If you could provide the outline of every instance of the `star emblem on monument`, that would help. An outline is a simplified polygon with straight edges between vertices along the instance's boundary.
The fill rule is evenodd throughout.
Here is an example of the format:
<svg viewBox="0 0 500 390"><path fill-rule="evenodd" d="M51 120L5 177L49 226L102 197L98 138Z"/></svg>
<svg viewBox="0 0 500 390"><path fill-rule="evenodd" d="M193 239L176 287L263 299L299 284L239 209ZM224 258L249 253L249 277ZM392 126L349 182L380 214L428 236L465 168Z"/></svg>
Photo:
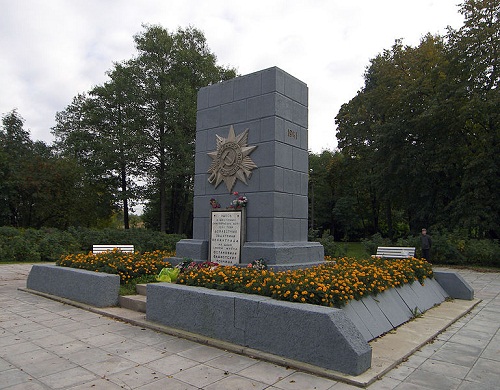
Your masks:
<svg viewBox="0 0 500 390"><path fill-rule="evenodd" d="M231 192L237 179L247 184L247 179L251 177L252 170L258 167L249 156L258 146L247 146L248 140L248 128L236 137L233 126L231 124L227 139L216 134L217 140L217 151L207 153L213 160L208 172L210 174L208 181L217 188L220 183L224 182L229 192Z"/></svg>

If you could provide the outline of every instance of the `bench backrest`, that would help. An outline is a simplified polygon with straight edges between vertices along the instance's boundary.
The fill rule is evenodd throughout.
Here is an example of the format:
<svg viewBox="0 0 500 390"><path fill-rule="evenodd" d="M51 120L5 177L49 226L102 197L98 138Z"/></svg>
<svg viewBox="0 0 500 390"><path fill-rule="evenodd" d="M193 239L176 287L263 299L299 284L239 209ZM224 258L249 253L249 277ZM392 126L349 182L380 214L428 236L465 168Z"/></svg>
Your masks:
<svg viewBox="0 0 500 390"><path fill-rule="evenodd" d="M415 247L378 247L377 250L377 257L392 258L405 258L414 257L415 255Z"/></svg>
<svg viewBox="0 0 500 390"><path fill-rule="evenodd" d="M113 249L117 249L123 252L129 252L133 253L134 251L134 245L103 245L97 244L99 245L93 245L93 247L92 251L95 255L95 253L100 253L108 251L112 251Z"/></svg>

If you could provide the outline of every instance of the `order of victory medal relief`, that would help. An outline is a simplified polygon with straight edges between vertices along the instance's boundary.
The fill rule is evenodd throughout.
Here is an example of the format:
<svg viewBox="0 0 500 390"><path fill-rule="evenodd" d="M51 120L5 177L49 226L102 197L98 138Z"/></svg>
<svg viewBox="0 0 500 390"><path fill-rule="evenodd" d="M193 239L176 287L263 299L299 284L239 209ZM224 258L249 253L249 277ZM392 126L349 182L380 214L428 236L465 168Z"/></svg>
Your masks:
<svg viewBox="0 0 500 390"><path fill-rule="evenodd" d="M249 156L258 146L247 146L248 138L248 128L236 137L232 124L229 130L227 139L217 135L217 151L207 153L213 160L208 172L210 175L207 181L217 187L223 180L229 192L231 192L237 179L247 184L247 179L251 177L252 170L258 167Z"/></svg>

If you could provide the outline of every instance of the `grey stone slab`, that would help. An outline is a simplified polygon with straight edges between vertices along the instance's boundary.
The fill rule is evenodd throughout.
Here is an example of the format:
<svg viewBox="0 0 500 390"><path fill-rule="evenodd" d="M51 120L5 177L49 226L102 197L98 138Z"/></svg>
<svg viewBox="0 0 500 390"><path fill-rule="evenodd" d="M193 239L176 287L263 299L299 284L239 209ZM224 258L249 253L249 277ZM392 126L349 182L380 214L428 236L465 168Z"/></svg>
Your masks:
<svg viewBox="0 0 500 390"><path fill-rule="evenodd" d="M308 266L315 264L319 264L324 262L324 247L318 243L314 242L252 242L248 241L243 245L242 252L242 262L247 263L259 258L263 258L267 260L269 265L273 266L283 264L284 266L289 265L295 265ZM286 225L289 221L287 220L283 222Z"/></svg>
<svg viewBox="0 0 500 390"><path fill-rule="evenodd" d="M323 378L306 373L302 372L295 372L287 377L281 380L275 384L277 389L296 390L314 389L315 390L346 390L350 389L351 390L350 385L345 385L350 387L344 388L344 384L337 382L327 378Z"/></svg>
<svg viewBox="0 0 500 390"><path fill-rule="evenodd" d="M205 109L209 107L209 93L210 89L207 87L203 87L205 88L201 88L198 92L197 99L197 104L198 110L200 110Z"/></svg>
<svg viewBox="0 0 500 390"><path fill-rule="evenodd" d="M271 166L266 166L258 168L258 172L259 186L259 191L273 191L276 186L276 168ZM254 173L253 175L254 179L256 177Z"/></svg>
<svg viewBox="0 0 500 390"><path fill-rule="evenodd" d="M371 333L369 329L358 313L358 310L360 310L360 305L362 306L362 310L367 311L366 307L359 301L353 300L347 303L342 309L353 323L358 329L364 338L368 342L376 337Z"/></svg>
<svg viewBox="0 0 500 390"><path fill-rule="evenodd" d="M208 254L208 241L204 240L194 239L184 239L179 241L176 245L176 252L179 257L184 257L194 259L202 259L207 258Z"/></svg>
<svg viewBox="0 0 500 390"><path fill-rule="evenodd" d="M27 365L24 369L27 373L35 377L45 376L67 370L76 367L76 364L67 360L61 357L56 357L52 358L46 359L36 362L36 364L31 364Z"/></svg>
<svg viewBox="0 0 500 390"><path fill-rule="evenodd" d="M455 272L445 271L434 271L434 277L436 280L446 292L448 294L453 298L470 300L474 299L474 290L465 280L461 275Z"/></svg>
<svg viewBox="0 0 500 390"><path fill-rule="evenodd" d="M239 375L265 383L271 385L286 377L291 374L289 367L285 367L263 361L259 361L253 365L238 372Z"/></svg>
<svg viewBox="0 0 500 390"><path fill-rule="evenodd" d="M274 152L274 164L279 167L288 169L292 169L293 159L293 147L290 145L285 144L287 143L276 142Z"/></svg>
<svg viewBox="0 0 500 390"><path fill-rule="evenodd" d="M247 113L246 120L253 120L262 118L267 117L273 117L276 113L276 96L272 93L267 94L249 98L247 101Z"/></svg>
<svg viewBox="0 0 500 390"><path fill-rule="evenodd" d="M184 382L197 387L198 388L203 388L224 378L227 377L227 373L225 371L205 365L197 365L199 366L192 367L177 373L173 375L173 377Z"/></svg>
<svg viewBox="0 0 500 390"><path fill-rule="evenodd" d="M222 83L214 84L212 88L207 88L208 94L208 106L210 107L219 106L222 104L221 99Z"/></svg>
<svg viewBox="0 0 500 390"><path fill-rule="evenodd" d="M113 382L107 378L99 378L86 383L71 387L71 390L87 390L91 389L106 390L121 390L125 387L123 382L119 385ZM147 387L141 387L141 390L147 390ZM21 389L24 390L26 389Z"/></svg>
<svg viewBox="0 0 500 390"><path fill-rule="evenodd" d="M97 376L85 369L80 367L76 367L68 370L63 371L49 375L39 378L39 381L43 383L53 389L67 388L68 387L77 385L82 384L89 381L97 379Z"/></svg>
<svg viewBox="0 0 500 390"><path fill-rule="evenodd" d="M307 106L299 103L293 102L292 107L292 118L293 122L298 124L303 127L306 128L308 127L308 110Z"/></svg>
<svg viewBox="0 0 500 390"><path fill-rule="evenodd" d="M418 305L419 309L422 313L438 304L442 302L442 300L439 300L436 294L430 289L423 286L417 281L416 281L408 285L415 293L418 298Z"/></svg>
<svg viewBox="0 0 500 390"><path fill-rule="evenodd" d="M199 110L197 114L197 128L202 129L208 129L220 126L220 105L215 107L207 108L208 109Z"/></svg>
<svg viewBox="0 0 500 390"><path fill-rule="evenodd" d="M497 386L500 382L500 366L497 361L486 359L480 358L467 375L466 379L480 382L485 385L493 386Z"/></svg>
<svg viewBox="0 0 500 390"><path fill-rule="evenodd" d="M300 172L293 170L289 169L285 169L284 172L284 188L285 192L293 194L299 194L301 190L301 179Z"/></svg>
<svg viewBox="0 0 500 390"><path fill-rule="evenodd" d="M234 87L234 100L247 99L256 96L262 96L262 72L255 72L250 74L238 77L233 79Z"/></svg>
<svg viewBox="0 0 500 390"><path fill-rule="evenodd" d="M471 368L464 366L456 365L456 364L444 362L432 359L428 359L420 366L423 370L432 372L437 373L446 373L447 376L454 378L464 379L469 372Z"/></svg>
<svg viewBox="0 0 500 390"><path fill-rule="evenodd" d="M299 171L303 170L304 168L308 167L308 151L300 148L296 147L292 149L292 169Z"/></svg>
<svg viewBox="0 0 500 390"><path fill-rule="evenodd" d="M394 328L406 322L411 319L413 315L406 304L405 304L398 293L393 289L389 289L378 295L372 298L376 303Z"/></svg>
<svg viewBox="0 0 500 390"><path fill-rule="evenodd" d="M232 373L236 373L257 363L259 361L255 359L250 357L235 354L228 353L207 362L207 364L213 367Z"/></svg>
<svg viewBox="0 0 500 390"><path fill-rule="evenodd" d="M23 386L19 388L24 388L24 383L27 385L34 379L23 370L16 368L11 368L1 372L1 382L3 387L6 388L17 385L23 384Z"/></svg>
<svg viewBox="0 0 500 390"><path fill-rule="evenodd" d="M258 230L259 232L258 241L263 242L267 240L272 237L273 240L279 241L283 241L284 237L284 218L259 218L259 226Z"/></svg>
<svg viewBox="0 0 500 390"><path fill-rule="evenodd" d="M449 295L436 280L437 279L426 279L425 284L426 287L432 289L432 290L436 295L440 301L444 301L450 297Z"/></svg>
<svg viewBox="0 0 500 390"><path fill-rule="evenodd" d="M284 241L297 242L301 241L307 238L308 237L301 237L301 228L300 219L294 218L288 218L284 227Z"/></svg>
<svg viewBox="0 0 500 390"><path fill-rule="evenodd" d="M417 309L423 312L423 308L419 305L419 301L418 297L415 293L410 287L410 286L406 284L402 286L395 289L396 293L397 292L408 307L410 311L414 312Z"/></svg>
<svg viewBox="0 0 500 390"><path fill-rule="evenodd" d="M303 219L307 219L308 217L308 198L307 196L297 195L293 195L293 208L292 217L294 218Z"/></svg>
<svg viewBox="0 0 500 390"><path fill-rule="evenodd" d="M246 101L242 100L232 102L221 106L221 119L220 123L223 127L224 125L228 126L232 125L246 119L247 115L247 108Z"/></svg>
<svg viewBox="0 0 500 390"><path fill-rule="evenodd" d="M274 197L274 216L281 218L289 218L289 219L294 217L294 195L289 193L276 193Z"/></svg>
<svg viewBox="0 0 500 390"><path fill-rule="evenodd" d="M455 364L468 367L472 367L475 363L480 355L483 349L476 345L467 345L454 342L447 342L432 355L433 359Z"/></svg>
<svg viewBox="0 0 500 390"><path fill-rule="evenodd" d="M405 383L415 384L424 388L437 389L456 389L460 384L461 380L457 378L452 378L447 376L442 373L435 373L422 369L416 369L405 381Z"/></svg>
<svg viewBox="0 0 500 390"><path fill-rule="evenodd" d="M123 386L122 388L135 389L142 388L142 386L155 382L159 379L164 377L163 375L159 375L156 371L150 368L140 365L139 365L108 376L106 376L110 381ZM126 387L122 385L126 383Z"/></svg>
<svg viewBox="0 0 500 390"><path fill-rule="evenodd" d="M381 309L373 296L367 296L363 298L362 302L366 307L372 316L372 322L368 325L372 328L372 333L376 333L377 336L387 332L393 329L393 326L388 319L385 314Z"/></svg>
<svg viewBox="0 0 500 390"><path fill-rule="evenodd" d="M268 385L259 381L246 378L239 375L229 375L225 377L225 378L205 387L204 386L204 390L231 390L238 389L245 390L243 389L260 390L269 389Z"/></svg>
<svg viewBox="0 0 500 390"><path fill-rule="evenodd" d="M89 371L98 375L102 377L117 373L131 368L137 366L137 363L127 359L118 356L112 355L105 360L98 362L89 363L84 366Z"/></svg>
<svg viewBox="0 0 500 390"><path fill-rule="evenodd" d="M357 329L342 310L318 306L277 301L264 297L163 283L148 285L146 318L151 321L226 341L327 368L356 375L367 370L371 363L371 349Z"/></svg>
<svg viewBox="0 0 500 390"><path fill-rule="evenodd" d="M286 73L280 69L275 67L274 67L261 71L262 77L262 93L277 92L282 93L280 94L285 94L285 79Z"/></svg>
<svg viewBox="0 0 500 390"><path fill-rule="evenodd" d="M285 72L285 89L284 94L303 106L308 106L308 89L306 84L298 79L289 74Z"/></svg>
<svg viewBox="0 0 500 390"><path fill-rule="evenodd" d="M90 271L44 264L34 264L27 279L27 288L49 294L69 299L99 307L114 306L118 304L118 294L120 282L120 277L116 275L107 274Z"/></svg>
<svg viewBox="0 0 500 390"><path fill-rule="evenodd" d="M198 345L198 346L179 352L178 355L182 356L189 359L202 363L212 360L228 353L220 349L209 346L203 345Z"/></svg>

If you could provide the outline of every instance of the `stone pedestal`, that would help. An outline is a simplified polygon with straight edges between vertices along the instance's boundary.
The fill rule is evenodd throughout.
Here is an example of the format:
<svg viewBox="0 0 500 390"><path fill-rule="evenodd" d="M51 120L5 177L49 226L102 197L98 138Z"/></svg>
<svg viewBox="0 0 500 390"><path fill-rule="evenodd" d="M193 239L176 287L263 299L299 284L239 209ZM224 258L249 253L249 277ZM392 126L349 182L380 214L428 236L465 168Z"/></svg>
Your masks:
<svg viewBox="0 0 500 390"><path fill-rule="evenodd" d="M246 264L263 257L269 265L277 267L290 267L305 266L323 262L324 250L318 242L308 242L308 89L306 84L274 66L268 69L200 89L198 96L194 197L193 239L179 241L176 248L178 259L189 258L196 260L207 260L209 251L211 199L216 199L223 208L230 205L235 196L231 192L236 191L248 199L246 210L246 239L241 252L241 263ZM212 167L222 141L227 140L231 137L232 126L236 139L248 129L248 133L240 143L246 148L248 156L256 167L241 171L234 182L234 187L225 184L231 180L224 180L217 185Z"/></svg>

